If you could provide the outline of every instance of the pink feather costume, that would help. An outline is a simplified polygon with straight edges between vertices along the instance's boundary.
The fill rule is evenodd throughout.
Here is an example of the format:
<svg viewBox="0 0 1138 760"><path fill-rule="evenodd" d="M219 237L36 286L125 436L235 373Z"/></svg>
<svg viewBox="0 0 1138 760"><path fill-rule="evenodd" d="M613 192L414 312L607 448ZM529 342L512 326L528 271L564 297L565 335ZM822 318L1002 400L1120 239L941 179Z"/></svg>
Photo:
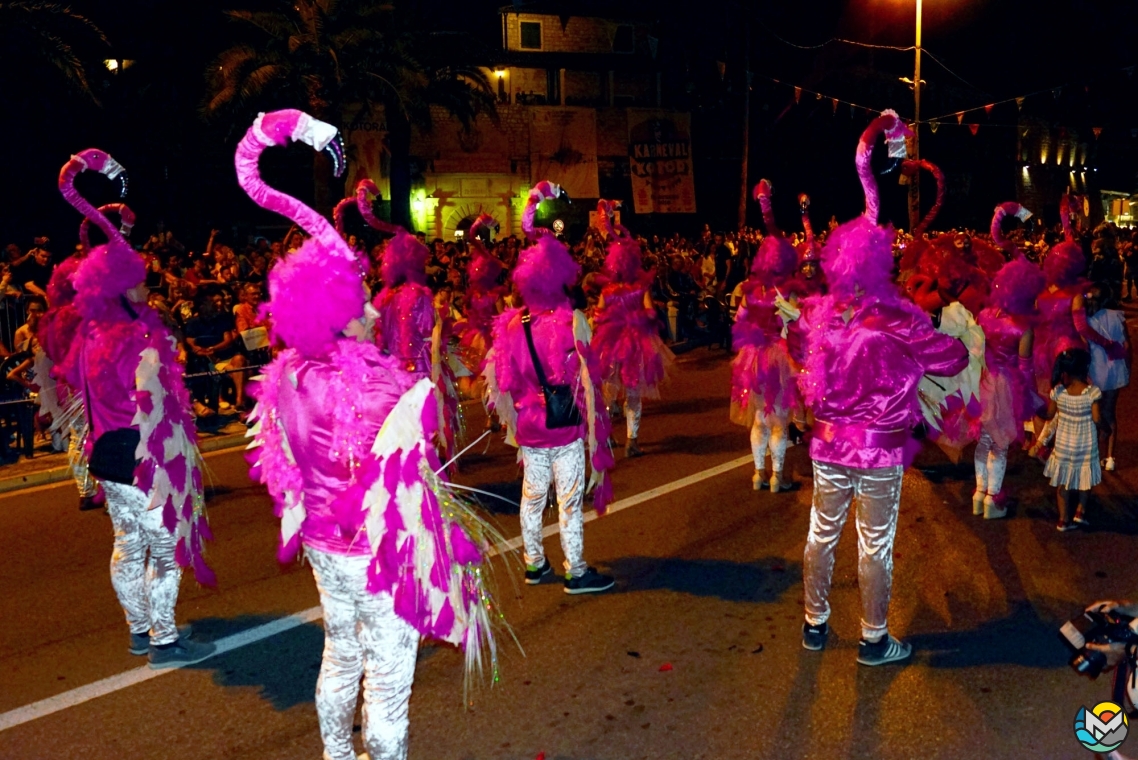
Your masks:
<svg viewBox="0 0 1138 760"><path fill-rule="evenodd" d="M127 303L125 294L145 280L145 263L108 219L79 195L73 184L76 176L88 168L116 179L123 169L105 152L90 148L73 157L61 170L59 187L66 200L103 230L109 242L90 249L71 277L75 309L82 320L65 365L69 384L85 397L91 425L88 447L104 433L121 428L135 427L141 433L133 484L148 497L149 509L161 510L163 525L176 540L175 557L179 566L192 567L199 583L215 586L216 578L203 559L203 543L212 538L205 513L201 458L197 446L189 398L183 379L184 370L177 360L177 341L156 312L144 303Z"/></svg>
<svg viewBox="0 0 1138 760"><path fill-rule="evenodd" d="M891 597L893 546L899 511L903 471L909 457L912 426L921 419L917 385L925 374L952 376L968 366L969 354L963 343L934 330L925 313L899 295L892 281L894 231L877 225L880 203L871 163L874 141L884 133L893 158L904 158L904 139L912 134L894 111L887 111L868 125L857 146L856 165L867 200L864 214L840 226L829 236L822 256L830 294L804 301L801 318L792 324L792 350L803 363L799 388L816 416L809 447L814 469L814 493L803 570L806 623L824 638L831 611L829 599L836 549L855 494L859 553L858 584L861 600L861 651L867 654L889 652L894 661L907 658L912 648L888 636L887 614Z"/></svg>
<svg viewBox="0 0 1138 760"><path fill-rule="evenodd" d="M820 247L815 238L809 214L810 197L804 193L798 195L805 240L797 246L798 264L798 273L787 284L787 297L793 296L800 298L824 294L826 288L825 277L820 267ZM814 271L811 277L807 277L804 271L807 264L811 264Z"/></svg>
<svg viewBox="0 0 1138 760"><path fill-rule="evenodd" d="M655 309L645 307L645 298L653 274L642 271L640 245L622 225L614 229L610 217L612 203L602 200L598 205L598 213L605 222L610 239L605 262L600 278L602 284L601 304L595 312L592 343L603 371L605 396L611 401L629 394L642 398L658 398L660 386L675 358L659 336L660 323Z"/></svg>
<svg viewBox="0 0 1138 760"><path fill-rule="evenodd" d="M743 300L732 329L733 347L739 352L732 363L731 420L750 429L756 418L772 416L785 420L798 401L795 369L792 365L783 333L784 325L775 302L779 292L785 295L797 262L797 253L778 227L771 211L769 182L761 180L752 192L762 206L768 234L763 240L752 265L750 276L743 286Z"/></svg>
<svg viewBox="0 0 1138 760"><path fill-rule="evenodd" d="M457 351L462 364L476 377L482 373L484 362L493 342L492 331L493 320L499 313L498 308L504 289L496 283L503 270L502 264L487 251L478 236L478 230L494 220L489 214L481 214L471 226L467 237L474 252L467 268L468 289L467 287L464 319L454 326L459 336Z"/></svg>
<svg viewBox="0 0 1138 760"><path fill-rule="evenodd" d="M259 205L287 216L312 236L270 272L268 305L275 335L288 346L267 367L252 394L257 398L250 450L251 476L266 484L282 521L279 560L292 560L302 543L315 572L325 616L326 647L315 703L328 757L354 757L350 740L360 677L364 676L365 700L364 742L373 758L405 750L407 737L406 710L420 635L441 639L465 648L468 674L481 668L484 646L496 676L497 666L490 612L493 603L483 576L483 552L488 548L487 527L438 478L441 466L431 442L439 423L432 382L407 370L400 359L382 353L362 327L358 338L344 335L352 325L369 323L376 316L367 304L361 263L326 220L296 200L264 184L257 163L263 150L299 139L319 150L334 145L335 129L298 111L287 110L261 115L237 147L236 165L239 184ZM371 648L375 640L386 642L382 653ZM313 309L312 294L322 297L320 308ZM370 665L365 676L359 648ZM377 656L386 664L381 668L370 667Z"/></svg>

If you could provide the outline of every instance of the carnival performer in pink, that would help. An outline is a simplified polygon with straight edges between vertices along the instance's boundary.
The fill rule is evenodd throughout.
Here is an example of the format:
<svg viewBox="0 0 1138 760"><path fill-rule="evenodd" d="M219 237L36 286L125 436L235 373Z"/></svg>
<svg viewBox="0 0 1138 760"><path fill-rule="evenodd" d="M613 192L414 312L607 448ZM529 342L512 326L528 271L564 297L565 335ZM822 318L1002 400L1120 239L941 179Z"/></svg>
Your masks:
<svg viewBox="0 0 1138 760"><path fill-rule="evenodd" d="M592 344L602 368L604 397L610 406L623 398L627 440L625 451L627 457L637 457L643 454L637 443L644 398L659 399L659 388L675 359L659 336L661 326L649 292L654 273L643 271L639 244L622 225L613 225L612 220L617 204L602 199L598 204L597 212L609 237L606 260L598 281L602 288L594 316Z"/></svg>
<svg viewBox="0 0 1138 760"><path fill-rule="evenodd" d="M211 537L205 517L201 459L174 336L147 302L144 263L118 230L74 188L74 179L86 169L125 180L122 167L101 150L88 149L73 157L62 169L58 184L65 199L104 231L108 243L90 249L71 277L75 309L81 320L66 365L67 381L76 394L82 394L90 429L87 447L90 472L101 481L115 533L115 546L111 561L111 579L130 628L130 653L148 656L152 669L179 666L203 660L214 653L214 645L194 642L179 633L174 616L182 567L191 566L199 583L214 585L217 580L202 558L203 542Z"/></svg>
<svg viewBox="0 0 1138 760"><path fill-rule="evenodd" d="M981 431L975 453L976 489L972 498L973 514L994 520L1006 516L1006 498L1003 488L1009 446L1023 440L1024 424L1033 418L1042 401L1036 394L1032 367L1033 324L1036 298L1044 286L1044 276L1004 234L1002 228L1005 219L1011 217L1026 221L1032 214L1017 203L1009 202L997 206L991 224L992 240L1012 257L993 278L989 306L980 313L978 321L985 334L985 366L980 387L981 409Z"/></svg>
<svg viewBox="0 0 1138 760"><path fill-rule="evenodd" d="M803 193L798 196L805 238L797 247L798 263L798 273L788 287L789 291L788 296L792 295L799 298L823 294L825 290L825 278L819 266L821 247L817 242L809 215L810 197Z"/></svg>
<svg viewBox="0 0 1138 760"><path fill-rule="evenodd" d="M70 279L83 260L78 256L70 256L54 268L47 290L49 307L41 319L36 333L39 346L35 359L35 368L41 412L52 417L51 431L68 436L68 455L71 471L79 492L79 510L84 511L103 507L105 499L95 479L89 474L84 446L89 429L82 396L67 383L69 353L76 343L75 336L82 320L74 305L75 291ZM120 216L120 233L128 238L135 221L134 213L123 203L112 203L100 207L97 212L104 216L113 212ZM84 254L91 249L89 234L90 219L84 217L79 233L81 249Z"/></svg>
<svg viewBox="0 0 1138 760"><path fill-rule="evenodd" d="M1116 359L1125 357L1125 344L1111 341L1096 332L1087 320L1083 292L1087 282L1082 276L1086 266L1085 257L1071 227L1068 196L1063 196L1060 205L1060 213L1065 239L1048 251L1042 265L1046 284L1037 301L1039 318L1033 349L1036 389L1041 398L1049 398L1052 368L1058 355L1069 348L1087 349L1089 343L1098 344L1105 349L1109 358ZM1036 427L1037 435L1030 449L1030 455L1045 458L1047 453L1046 447L1054 431L1055 419L1044 424L1037 418Z"/></svg>
<svg viewBox="0 0 1138 760"><path fill-rule="evenodd" d="M493 343L492 330L493 321L504 308L505 288L497 283L503 271L503 265L488 252L481 238L482 231L490 229L495 223L491 215L482 212L474 221L468 231L467 238L472 254L467 270L467 286L464 318L456 324L455 329L459 336L457 350L458 357L469 372L471 385L467 390L473 395L474 385L481 377L485 360Z"/></svg>
<svg viewBox="0 0 1138 760"><path fill-rule="evenodd" d="M580 271L565 245L550 230L534 227L534 215L540 202L561 196L560 187L543 180L531 189L522 219L522 228L532 245L522 251L511 277L525 306L504 311L494 322L494 346L487 361L485 374L494 407L507 427L507 440L518 444L524 473L520 514L527 584L536 585L553 570L544 552L542 517L551 483L555 486L558 502L561 546L564 554L564 591L568 594L594 593L611 589L615 581L585 564L583 553L583 501L587 490L593 490L596 512L603 514L613 495L609 472L615 464L609 444L610 424L600 385L601 376L585 315L573 309L566 289L575 283ZM593 476L586 477L586 441Z"/></svg>
<svg viewBox="0 0 1138 760"><path fill-rule="evenodd" d="M376 313L367 301L362 263L325 219L300 202L266 185L258 171L258 158L265 149L299 141L342 158L335 128L294 109L260 115L236 149L238 183L258 205L286 216L312 236L271 271L268 280L273 334L287 346L265 369L253 392L257 399L250 456L253 477L266 484L281 521L279 560L292 561L303 548L319 588L325 629L325 647L315 700L326 760L355 760L353 725L361 678L363 682L363 743L371 760L405 760L408 749L408 708L420 635L437 638L466 647L468 669L481 667L481 648L488 647L491 667L496 668L489 614L490 598L482 574L485 527L439 478L440 463L430 442L438 423L431 381L408 369L403 359L382 353L372 340Z"/></svg>
<svg viewBox="0 0 1138 760"><path fill-rule="evenodd" d="M798 259L796 250L779 228L773 216L770 184L764 179L755 186L753 194L762 209L767 232L754 259L749 279L743 284L743 299L732 330L733 347L739 352L732 363L731 420L749 429L755 469L752 481L754 490L760 490L768 484L774 493L790 490L791 484L783 473L788 440L788 425L791 412L799 403L796 382L796 370L790 358L785 337L787 303L783 296L794 274ZM769 447L772 473L769 482L765 476L765 461Z"/></svg>
<svg viewBox="0 0 1138 760"><path fill-rule="evenodd" d="M455 455L459 424L459 407L456 383L445 357L449 335L434 305L432 293L427 286L426 266L429 256L428 248L405 229L378 219L373 213L368 194L379 194L373 180L365 179L358 183L356 193L357 207L364 220L374 229L393 236L386 244L380 269L384 287L372 302L378 313L376 334L377 344L382 351L396 358L405 369L417 378L430 378L436 387L442 428L440 438L448 459Z"/></svg>
<svg viewBox="0 0 1138 760"><path fill-rule="evenodd" d="M829 600L836 548L853 498L857 496L858 570L862 609L858 663L880 665L908 659L912 647L889 635L887 621L892 582L892 557L904 469L913 450L912 428L921 418L917 394L918 381L926 374L950 377L968 366L968 352L960 342L934 330L927 316L898 293L892 281L894 230L877 226L879 199L870 163L875 140L884 132L892 159L904 157L904 139L911 133L894 111L886 111L869 125L858 144L856 164L866 197L866 212L830 233L821 260L830 293L803 301L802 317L792 324L792 351L804 365L799 387L815 418L810 448L814 466L814 490L810 527L804 558L805 616L802 645L809 650L822 650L828 634Z"/></svg>

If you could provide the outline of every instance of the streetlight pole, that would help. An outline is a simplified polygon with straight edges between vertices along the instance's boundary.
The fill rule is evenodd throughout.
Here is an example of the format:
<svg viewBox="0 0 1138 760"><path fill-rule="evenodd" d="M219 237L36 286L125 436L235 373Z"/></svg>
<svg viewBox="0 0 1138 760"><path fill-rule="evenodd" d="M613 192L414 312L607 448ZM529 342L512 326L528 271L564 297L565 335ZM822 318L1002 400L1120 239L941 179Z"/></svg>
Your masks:
<svg viewBox="0 0 1138 760"><path fill-rule="evenodd" d="M914 99L914 115L912 147L912 158L917 161L920 157L919 143L920 127L921 71L922 29L922 20L923 0L916 0L915 64L913 81ZM910 232L915 228L920 219L920 179L919 174L910 179L909 190L909 204Z"/></svg>

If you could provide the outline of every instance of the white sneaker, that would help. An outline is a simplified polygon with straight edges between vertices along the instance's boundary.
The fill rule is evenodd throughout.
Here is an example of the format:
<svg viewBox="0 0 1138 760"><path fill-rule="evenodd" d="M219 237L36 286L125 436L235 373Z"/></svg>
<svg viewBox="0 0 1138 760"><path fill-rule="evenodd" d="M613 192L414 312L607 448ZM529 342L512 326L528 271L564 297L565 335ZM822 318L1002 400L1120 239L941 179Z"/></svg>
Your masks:
<svg viewBox="0 0 1138 760"><path fill-rule="evenodd" d="M1116 467L1115 460L1112 456L1105 459L1105 471L1115 471Z"/></svg>
<svg viewBox="0 0 1138 760"><path fill-rule="evenodd" d="M979 490L978 490L973 493L972 500L972 514L975 516L984 515L984 507L985 493Z"/></svg>

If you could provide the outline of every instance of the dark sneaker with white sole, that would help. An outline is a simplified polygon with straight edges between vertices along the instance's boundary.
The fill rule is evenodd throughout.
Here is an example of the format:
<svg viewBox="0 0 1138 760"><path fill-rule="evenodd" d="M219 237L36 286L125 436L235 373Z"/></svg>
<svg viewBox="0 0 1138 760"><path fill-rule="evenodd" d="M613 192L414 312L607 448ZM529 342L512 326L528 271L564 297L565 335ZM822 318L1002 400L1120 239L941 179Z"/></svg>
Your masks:
<svg viewBox="0 0 1138 760"><path fill-rule="evenodd" d="M909 659L912 653L912 648L910 644L898 640L890 635L886 635L877 642L871 642L861 639L859 643L859 652L857 660L859 664L870 666L876 666L902 662Z"/></svg>
<svg viewBox="0 0 1138 760"><path fill-rule="evenodd" d="M173 643L166 645L151 645L149 651L149 668L154 669L175 668L200 662L212 656L216 651L216 645L211 643L199 643L186 638L180 638Z"/></svg>
<svg viewBox="0 0 1138 760"><path fill-rule="evenodd" d="M541 583L544 578L552 573L552 568L547 558L545 558L542 565L538 567L527 565L525 573L525 583L528 585L537 585Z"/></svg>
<svg viewBox="0 0 1138 760"><path fill-rule="evenodd" d="M129 654L136 656L144 656L148 654L150 646L150 637L149 632L141 634L130 633L130 639ZM188 624L177 628L179 638L188 638L192 633L192 626Z"/></svg>
<svg viewBox="0 0 1138 760"><path fill-rule="evenodd" d="M604 592L614 587L615 581L611 576L600 574L593 567L588 567L583 575L575 577L567 576L564 582L564 593L573 595Z"/></svg>
<svg viewBox="0 0 1138 760"><path fill-rule="evenodd" d="M804 623L803 628L803 637L802 644L805 649L812 651L821 651L824 647L829 633L828 624L824 623L820 625L812 625L808 623Z"/></svg>

